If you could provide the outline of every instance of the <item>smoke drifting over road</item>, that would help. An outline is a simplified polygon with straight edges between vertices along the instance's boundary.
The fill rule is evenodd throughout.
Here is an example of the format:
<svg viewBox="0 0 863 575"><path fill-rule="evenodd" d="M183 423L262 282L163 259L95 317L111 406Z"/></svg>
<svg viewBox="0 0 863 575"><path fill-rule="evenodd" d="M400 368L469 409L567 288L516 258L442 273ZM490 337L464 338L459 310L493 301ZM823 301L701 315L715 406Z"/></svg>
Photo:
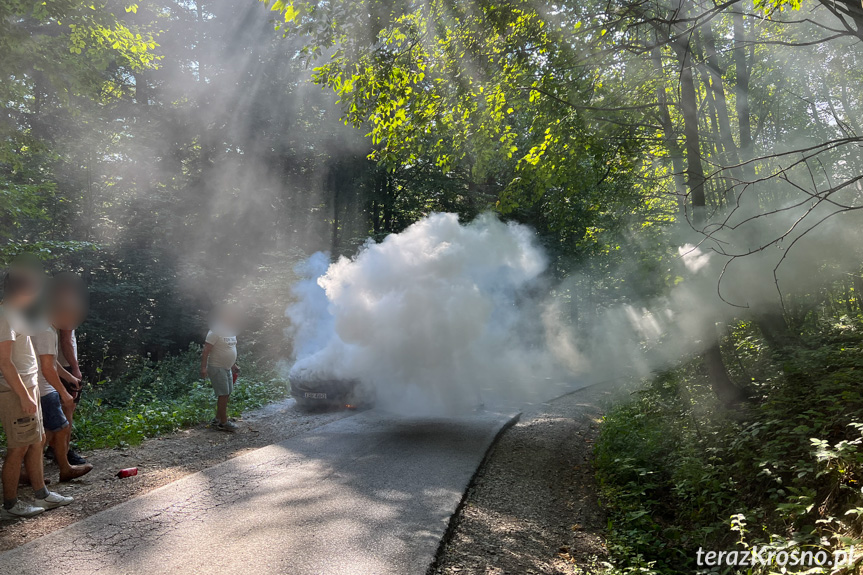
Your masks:
<svg viewBox="0 0 863 575"><path fill-rule="evenodd" d="M489 390L503 396L562 372L545 338L550 327L543 324L540 306L531 295L541 283L548 259L526 226L502 223L489 214L462 226L455 214L434 214L379 243L369 243L352 259L343 258L330 265L325 254L316 254L296 270L305 278L293 288L299 301L287 309L295 345L296 361L290 375L294 377L357 378L375 387L381 406L419 414L449 412L475 407Z"/></svg>
<svg viewBox="0 0 863 575"><path fill-rule="evenodd" d="M378 243L368 242L354 258L331 262L325 253L316 253L295 270L303 279L292 288L297 301L287 309L294 354L290 377L305 379L357 379L375 388L381 407L417 415L461 411L499 399L517 399L553 394L552 384L577 378L593 382L621 376L643 376L701 351L721 333L722 323L782 310L772 271L785 254L779 276L797 286L810 284L800 278L819 268L820 281L830 281L848 267L818 259L806 248L792 254L759 252L742 259L728 269L721 296L717 284L728 257L709 247L684 243L676 251L678 281L663 295L637 298L597 310L590 321L574 324L568 314L565 284L557 285L547 275L548 259L531 228L513 223L505 224L489 213L463 226L455 214L436 213ZM840 237L858 237L844 226L837 226L812 235L814 245L838 244ZM760 236L751 241L757 246L765 243Z"/></svg>

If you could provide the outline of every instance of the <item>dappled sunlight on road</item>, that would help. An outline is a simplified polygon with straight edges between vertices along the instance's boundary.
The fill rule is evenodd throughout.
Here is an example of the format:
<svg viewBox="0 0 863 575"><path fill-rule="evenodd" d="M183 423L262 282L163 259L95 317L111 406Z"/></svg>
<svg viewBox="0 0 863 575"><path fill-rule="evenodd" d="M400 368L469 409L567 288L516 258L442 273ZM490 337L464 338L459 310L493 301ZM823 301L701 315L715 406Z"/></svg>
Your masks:
<svg viewBox="0 0 863 575"><path fill-rule="evenodd" d="M493 438L510 416L493 413L455 419L398 420L367 411L306 434L241 456L156 490L0 556L0 565L20 562L27 566L19 573L144 573L209 572L220 571L278 573L397 573L424 572L432 560L449 519ZM45 561L33 563L26 557L43 556Z"/></svg>

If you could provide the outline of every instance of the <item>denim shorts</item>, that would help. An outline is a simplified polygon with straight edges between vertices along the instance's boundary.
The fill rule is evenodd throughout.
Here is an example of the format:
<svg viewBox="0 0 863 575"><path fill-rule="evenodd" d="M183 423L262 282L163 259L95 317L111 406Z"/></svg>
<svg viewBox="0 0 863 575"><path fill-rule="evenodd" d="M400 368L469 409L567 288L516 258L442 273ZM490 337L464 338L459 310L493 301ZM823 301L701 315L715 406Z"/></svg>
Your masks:
<svg viewBox="0 0 863 575"><path fill-rule="evenodd" d="M43 418L43 424L46 431L55 432L62 430L69 425L67 420L63 411L59 393L55 390L45 395L41 396L41 403Z"/></svg>
<svg viewBox="0 0 863 575"><path fill-rule="evenodd" d="M233 390L233 379L231 370L213 366L207 366L207 372L216 396L226 396L231 394Z"/></svg>

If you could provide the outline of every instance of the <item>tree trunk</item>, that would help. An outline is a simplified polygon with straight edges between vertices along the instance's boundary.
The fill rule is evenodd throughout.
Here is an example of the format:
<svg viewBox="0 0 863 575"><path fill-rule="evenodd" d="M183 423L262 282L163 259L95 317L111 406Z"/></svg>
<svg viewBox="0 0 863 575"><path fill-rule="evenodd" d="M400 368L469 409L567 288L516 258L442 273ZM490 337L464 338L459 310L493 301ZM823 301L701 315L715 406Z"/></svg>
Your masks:
<svg viewBox="0 0 863 575"><path fill-rule="evenodd" d="M706 129L705 133L713 136L709 139L708 147L712 149L711 154L715 155L718 164L724 168L728 163L720 133L720 129L717 117L716 104L709 75L701 71L699 75L705 88L705 99L707 111ZM723 191L722 195L713 194L716 204L721 206L723 204L722 200L727 198L730 192L727 179L723 176L720 183L718 177L714 176L711 183L718 189L721 184Z"/></svg>
<svg viewBox="0 0 863 575"><path fill-rule="evenodd" d="M769 346L775 351L780 351L788 345L791 335L788 324L785 319L781 306L777 304L772 305L766 305L761 313L755 319L757 324Z"/></svg>
<svg viewBox="0 0 863 575"><path fill-rule="evenodd" d="M747 58L747 38L745 24L741 13L736 8L732 14L734 45L734 56L736 71L735 100L738 119L741 160L745 162L753 158L753 146L749 97L750 67ZM743 166L742 175L745 181L754 181L754 167L751 163Z"/></svg>
<svg viewBox="0 0 863 575"><path fill-rule="evenodd" d="M722 357L719 338L714 325L709 325L707 330L711 332L705 335L708 342L708 346L702 357L712 388L717 398L727 406L740 402L745 398L743 391L734 385L729 376Z"/></svg>
<svg viewBox="0 0 863 575"><path fill-rule="evenodd" d="M340 207L339 199L341 182L342 182L341 165L339 163L331 169L330 176L330 185L333 193L332 200L333 217L332 221L331 238L331 245L330 252L335 258L339 251L339 235L340 221L339 217Z"/></svg>
<svg viewBox="0 0 863 575"><path fill-rule="evenodd" d="M705 43L705 54L708 70L711 80L711 85L714 97L720 137L721 142L729 161L735 165L739 162L737 146L734 141L731 128L723 77L723 71L720 66L715 45L715 39L709 22L703 29L703 35Z"/></svg>
<svg viewBox="0 0 863 575"><path fill-rule="evenodd" d="M706 224L706 210L705 177L701 163L700 138L698 127L698 105L692 70L693 64L689 42L685 41L679 49L681 60L681 108L684 121L684 130L687 160L687 172L693 211L693 220L696 227ZM704 327L704 339L705 350L702 357L713 390L719 400L728 405L743 399L742 391L734 385L730 378L722 358L719 339L714 321L707 321Z"/></svg>
<svg viewBox="0 0 863 575"><path fill-rule="evenodd" d="M680 74L681 90L681 109L684 122L684 136L685 140L687 185L689 186L691 203L693 210L693 222L697 225L703 225L706 219L706 201L705 186L706 180L701 162L700 138L698 124L698 108L696 92L693 75L691 51L688 40L679 49L682 69Z"/></svg>
<svg viewBox="0 0 863 575"><path fill-rule="evenodd" d="M662 126L666 145L669 151L673 173L674 188L679 200L681 212L685 211L684 205L686 192L685 188L684 165L682 153L680 146L676 139L668 106L666 93L665 76L660 49L658 45L651 50L651 57L658 77L657 94L657 100L659 104L660 122Z"/></svg>
<svg viewBox="0 0 863 575"><path fill-rule="evenodd" d="M376 174L374 180L374 186L371 209L372 227L372 231L376 237L380 232L380 204L378 200L378 196L380 192L380 181L381 179L379 174Z"/></svg>
<svg viewBox="0 0 863 575"><path fill-rule="evenodd" d="M732 133L723 77L723 71L720 66L716 51L715 40L709 21L703 28L703 35L705 46L706 67L710 77L710 89L712 89L713 100L718 126L718 134L724 153L722 157L723 167L734 166L727 170L727 174L733 182L730 186L726 185L726 201L730 203L735 201L735 187L740 181L742 176L740 169L736 167L740 163L738 151Z"/></svg>
<svg viewBox="0 0 863 575"><path fill-rule="evenodd" d="M843 74L840 86L840 100L844 113L844 118L858 136L863 136L863 128L858 120L856 115L850 105L847 92L847 80Z"/></svg>
<svg viewBox="0 0 863 575"><path fill-rule="evenodd" d="M197 20L197 24L199 27L197 39L197 43L195 49L197 57L198 71L198 80L201 84L205 84L205 75L206 65L205 60L207 47L204 36L204 31L206 28L206 23L204 17L204 6L202 0L196 0L195 5Z"/></svg>
<svg viewBox="0 0 863 575"><path fill-rule="evenodd" d="M138 105L145 108L149 103L149 88L147 72L143 71L134 72L135 88L135 100Z"/></svg>

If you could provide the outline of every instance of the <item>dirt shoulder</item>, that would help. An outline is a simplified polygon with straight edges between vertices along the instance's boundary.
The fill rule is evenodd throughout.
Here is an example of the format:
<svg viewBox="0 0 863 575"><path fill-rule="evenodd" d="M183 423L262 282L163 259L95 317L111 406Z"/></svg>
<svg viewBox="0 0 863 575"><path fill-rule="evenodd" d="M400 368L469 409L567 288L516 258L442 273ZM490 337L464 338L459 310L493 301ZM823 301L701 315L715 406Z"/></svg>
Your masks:
<svg viewBox="0 0 863 575"><path fill-rule="evenodd" d="M167 436L146 441L139 446L122 449L105 449L82 453L96 468L82 479L67 483L58 483L58 470L55 464L46 461L46 478L52 480L49 488L74 497L76 501L70 506L49 511L33 519L0 521L0 552L11 549L103 510L226 460L270 444L276 443L352 414L344 410L326 413L306 414L296 409L292 400L286 400L247 414L238 422L240 430L233 434L215 430L203 425ZM139 475L119 480L115 475L119 469L137 466ZM33 495L31 487L21 487L20 497L31 499Z"/></svg>
<svg viewBox="0 0 863 575"><path fill-rule="evenodd" d="M579 574L597 571L596 564L607 556L603 535L605 518L598 504L591 459L592 447L598 431L602 409L615 393L607 386L586 389L560 398L523 414L519 422L504 433L486 459L467 494L462 508L453 519L448 538L439 551L435 565L429 571L430 575L481 575Z"/></svg>

